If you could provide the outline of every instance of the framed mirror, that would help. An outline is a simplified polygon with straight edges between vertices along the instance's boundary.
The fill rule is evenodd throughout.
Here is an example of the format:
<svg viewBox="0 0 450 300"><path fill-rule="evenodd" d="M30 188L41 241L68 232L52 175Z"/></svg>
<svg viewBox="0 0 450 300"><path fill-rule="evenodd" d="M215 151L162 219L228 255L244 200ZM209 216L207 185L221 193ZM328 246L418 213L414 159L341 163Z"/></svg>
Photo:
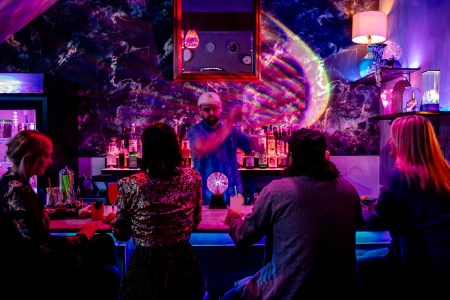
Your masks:
<svg viewBox="0 0 450 300"><path fill-rule="evenodd" d="M260 38L261 0L174 0L174 81L247 81L260 79Z"/></svg>

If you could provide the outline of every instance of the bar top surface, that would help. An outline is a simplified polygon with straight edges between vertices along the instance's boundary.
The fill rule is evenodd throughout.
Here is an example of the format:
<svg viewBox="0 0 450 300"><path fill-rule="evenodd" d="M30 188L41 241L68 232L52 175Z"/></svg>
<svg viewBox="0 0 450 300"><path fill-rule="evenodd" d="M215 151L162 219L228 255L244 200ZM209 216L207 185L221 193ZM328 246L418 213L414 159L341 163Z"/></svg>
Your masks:
<svg viewBox="0 0 450 300"><path fill-rule="evenodd" d="M228 225L224 224L224 220L226 215L227 209L211 209L207 206L202 206L202 220L196 232L228 232ZM67 219L51 220L50 225L50 231L55 232L70 232L77 231L81 229L83 225L92 221L90 218L83 219L73 218L71 219ZM101 221L97 221L99 226L99 231L110 231L110 225L106 224ZM243 206L243 210L244 214L250 213L252 209L252 206ZM111 206L106 205L105 208L105 216L111 211Z"/></svg>
<svg viewBox="0 0 450 300"><path fill-rule="evenodd" d="M199 237L204 241L208 236L208 239L217 239L217 235L207 235L210 233L220 233L221 240L223 240L223 235L228 235L228 225L224 224L224 220L226 215L227 209L211 209L207 206L203 206L202 211L202 220L198 228L193 234L193 239L194 243ZM389 245L391 238L388 231L357 231L356 236L356 241L358 245ZM73 233L78 231L87 223L92 222L91 218L85 219L71 219L51 220L50 225L50 231L53 233ZM95 221L98 222L100 232L111 232L110 225L106 224L101 221ZM250 213L252 209L252 206L243 206L244 215ZM105 216L111 211L111 206L106 205L105 208ZM230 243L232 243L230 238Z"/></svg>

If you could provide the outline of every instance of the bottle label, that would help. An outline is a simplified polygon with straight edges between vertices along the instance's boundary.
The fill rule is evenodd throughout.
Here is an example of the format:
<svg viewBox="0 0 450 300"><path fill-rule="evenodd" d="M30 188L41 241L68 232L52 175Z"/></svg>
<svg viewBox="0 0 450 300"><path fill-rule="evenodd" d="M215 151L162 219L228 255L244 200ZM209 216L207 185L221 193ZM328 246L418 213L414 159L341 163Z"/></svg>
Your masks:
<svg viewBox="0 0 450 300"><path fill-rule="evenodd" d="M138 168L138 157L134 155L132 157L130 154L129 159L129 168Z"/></svg>
<svg viewBox="0 0 450 300"><path fill-rule="evenodd" d="M135 139L131 139L129 140L129 144L128 148L129 152L132 152L137 151L138 147L138 141Z"/></svg>
<svg viewBox="0 0 450 300"><path fill-rule="evenodd" d="M246 166L246 168L254 168L255 163L254 156L252 155L250 156L246 156L245 160Z"/></svg>
<svg viewBox="0 0 450 300"><path fill-rule="evenodd" d="M259 156L259 166L260 168L264 168L268 166L267 165L268 158L266 153L260 153Z"/></svg>
<svg viewBox="0 0 450 300"><path fill-rule="evenodd" d="M268 146L267 151L269 155L274 154L276 154L276 143L275 139L269 139L268 142Z"/></svg>
<svg viewBox="0 0 450 300"><path fill-rule="evenodd" d="M277 166L277 159L276 155L269 155L268 158L268 164L269 168L276 168Z"/></svg>
<svg viewBox="0 0 450 300"><path fill-rule="evenodd" d="M287 164L287 156L285 155L282 155L278 156L278 166L281 167L285 167Z"/></svg>
<svg viewBox="0 0 450 300"><path fill-rule="evenodd" d="M277 143L277 154L281 154L284 153L284 141L280 140L278 140Z"/></svg>
<svg viewBox="0 0 450 300"><path fill-rule="evenodd" d="M107 168L114 168L116 165L116 156L113 154L108 154L107 157Z"/></svg>

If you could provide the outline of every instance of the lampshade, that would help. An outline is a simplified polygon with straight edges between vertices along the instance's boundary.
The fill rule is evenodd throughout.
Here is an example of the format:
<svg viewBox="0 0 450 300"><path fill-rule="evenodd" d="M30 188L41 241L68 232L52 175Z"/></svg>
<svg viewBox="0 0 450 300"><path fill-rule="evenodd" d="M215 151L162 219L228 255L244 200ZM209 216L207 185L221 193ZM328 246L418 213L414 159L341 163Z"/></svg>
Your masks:
<svg viewBox="0 0 450 300"><path fill-rule="evenodd" d="M378 11L366 11L354 15L352 23L352 41L355 43L363 44L380 43L385 41L387 33L387 16L384 12Z"/></svg>

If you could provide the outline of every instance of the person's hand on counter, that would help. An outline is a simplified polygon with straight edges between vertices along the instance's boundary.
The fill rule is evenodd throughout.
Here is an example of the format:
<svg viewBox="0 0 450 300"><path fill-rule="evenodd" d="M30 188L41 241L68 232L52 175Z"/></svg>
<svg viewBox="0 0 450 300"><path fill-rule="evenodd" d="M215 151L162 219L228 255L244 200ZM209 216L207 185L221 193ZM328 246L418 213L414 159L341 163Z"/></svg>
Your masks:
<svg viewBox="0 0 450 300"><path fill-rule="evenodd" d="M78 235L84 234L87 238L89 240L93 237L98 229L98 225L97 222L92 222L85 224L83 227L77 234Z"/></svg>
<svg viewBox="0 0 450 300"><path fill-rule="evenodd" d="M242 220L243 215L244 217L244 213L238 213L230 209L228 209L227 212L227 214L225 218L224 223L230 226L233 221L237 219L241 219Z"/></svg>
<svg viewBox="0 0 450 300"><path fill-rule="evenodd" d="M114 212L111 212L101 221L106 224L111 224L115 221L116 215Z"/></svg>

